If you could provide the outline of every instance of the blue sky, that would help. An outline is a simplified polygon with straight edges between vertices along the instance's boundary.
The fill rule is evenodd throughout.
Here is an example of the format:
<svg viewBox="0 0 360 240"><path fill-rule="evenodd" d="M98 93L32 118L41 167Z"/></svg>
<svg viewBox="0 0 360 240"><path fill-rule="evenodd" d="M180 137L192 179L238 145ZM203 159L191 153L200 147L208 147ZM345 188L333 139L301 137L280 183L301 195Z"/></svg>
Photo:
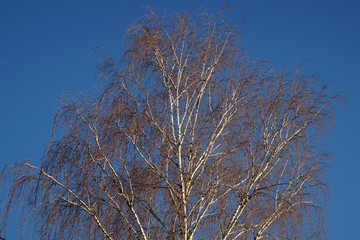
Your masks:
<svg viewBox="0 0 360 240"><path fill-rule="evenodd" d="M181 1L149 0L116 1L112 0L33 1L14 0L0 2L0 137L0 164L28 159L34 161L40 158L46 146L50 133L52 121L57 105L57 98L63 93L80 92L91 92L97 83L95 73L97 60L94 48L105 46L113 56L119 55L123 46L122 36L127 27L138 18L147 13L145 6L151 6L157 9L169 11L180 11L204 7L210 12L216 13L222 1L208 0L185 0ZM308 0L297 1L289 0L227 0L228 5L233 8L229 16L235 20L245 16L247 22L241 27L242 45L252 56L269 59L275 66L292 68L299 62L306 62L304 69L308 74L314 74L325 83L330 81L330 86L339 90L347 91L349 104L344 111L336 111L335 131L327 136L327 147L333 154L328 174L331 196L326 224L328 232L328 239L354 239L360 226L359 215L360 183L359 179L360 159L358 155L360 130L359 124L360 114L360 45L360 1Z"/></svg>

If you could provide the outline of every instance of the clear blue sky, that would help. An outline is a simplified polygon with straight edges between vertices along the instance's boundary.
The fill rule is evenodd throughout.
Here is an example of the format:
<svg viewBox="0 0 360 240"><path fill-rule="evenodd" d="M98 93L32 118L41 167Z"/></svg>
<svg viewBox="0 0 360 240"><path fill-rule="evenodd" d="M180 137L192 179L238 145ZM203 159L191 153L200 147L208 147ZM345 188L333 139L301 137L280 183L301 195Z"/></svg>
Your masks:
<svg viewBox="0 0 360 240"><path fill-rule="evenodd" d="M91 92L96 84L95 76L96 54L92 54L94 48L105 46L113 56L117 56L122 50L122 36L126 28L136 19L147 13L145 5L169 11L205 8L215 14L223 1L207 0L185 0L181 1L159 0L134 0L130 1L116 0L70 0L57 1L21 0L2 0L0 4L0 148L0 164L28 159L35 161L40 158L46 146L56 106L56 100L64 92ZM336 111L335 132L327 136L327 148L334 154L328 176L331 193L331 200L326 224L329 240L346 239L355 239L360 228L360 208L358 203L360 198L360 158L358 152L360 148L360 73L360 1L338 0L227 0L232 9L232 17L236 19L247 15L247 23L242 26L242 47L249 51L251 56L269 59L278 67L285 66L292 68L299 61L310 59L312 63L306 64L304 69L309 74L315 73L324 82L334 81L329 85L340 90L348 91L350 104L344 112Z"/></svg>

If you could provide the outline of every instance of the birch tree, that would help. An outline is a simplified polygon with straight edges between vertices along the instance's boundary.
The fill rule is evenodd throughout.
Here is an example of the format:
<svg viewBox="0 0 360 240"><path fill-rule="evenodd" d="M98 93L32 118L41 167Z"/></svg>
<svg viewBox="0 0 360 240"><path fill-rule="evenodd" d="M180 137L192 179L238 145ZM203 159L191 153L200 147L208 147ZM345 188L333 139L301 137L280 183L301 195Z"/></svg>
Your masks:
<svg viewBox="0 0 360 240"><path fill-rule="evenodd" d="M27 161L6 166L1 176L7 187L7 192L2 213L4 233L9 213L14 206L23 208L19 226L30 225L37 239L180 239L184 240L201 239L324 239L323 212L327 195L327 186L323 176L327 159L320 142L332 119L331 108L336 95L299 71L276 70L263 61L251 59L239 46L239 35L234 25L224 20L221 14L215 17L205 13L195 14L165 14L160 17L151 12L130 27L125 36L125 49L119 61L104 52L100 55L99 76L101 83L98 93L91 97L85 96L64 97L54 121L53 131L59 133L51 141L39 166Z"/></svg>

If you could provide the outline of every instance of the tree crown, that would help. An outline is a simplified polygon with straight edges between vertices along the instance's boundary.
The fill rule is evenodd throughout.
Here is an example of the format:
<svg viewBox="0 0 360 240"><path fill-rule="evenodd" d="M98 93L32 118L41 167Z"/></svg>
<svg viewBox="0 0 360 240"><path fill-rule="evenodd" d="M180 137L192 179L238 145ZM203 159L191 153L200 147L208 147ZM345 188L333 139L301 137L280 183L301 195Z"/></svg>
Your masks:
<svg viewBox="0 0 360 240"><path fill-rule="evenodd" d="M39 167L27 161L7 167L1 176L9 186L3 216L5 224L11 206L18 203L25 208L23 221L34 226L34 234L42 239L214 239L324 239L322 209L326 195L326 183L323 178L326 161L326 155L315 141L332 121L331 105L337 95L325 88L319 88L316 80L299 72L276 71L262 61L250 59L239 47L238 34L234 25L220 17L202 13L198 15L188 13L159 16L152 12L130 27L125 38L126 48L119 63L103 52L98 74L104 81L103 88L91 99L80 96L64 102L55 117L54 130L62 128L62 138L51 141Z"/></svg>

